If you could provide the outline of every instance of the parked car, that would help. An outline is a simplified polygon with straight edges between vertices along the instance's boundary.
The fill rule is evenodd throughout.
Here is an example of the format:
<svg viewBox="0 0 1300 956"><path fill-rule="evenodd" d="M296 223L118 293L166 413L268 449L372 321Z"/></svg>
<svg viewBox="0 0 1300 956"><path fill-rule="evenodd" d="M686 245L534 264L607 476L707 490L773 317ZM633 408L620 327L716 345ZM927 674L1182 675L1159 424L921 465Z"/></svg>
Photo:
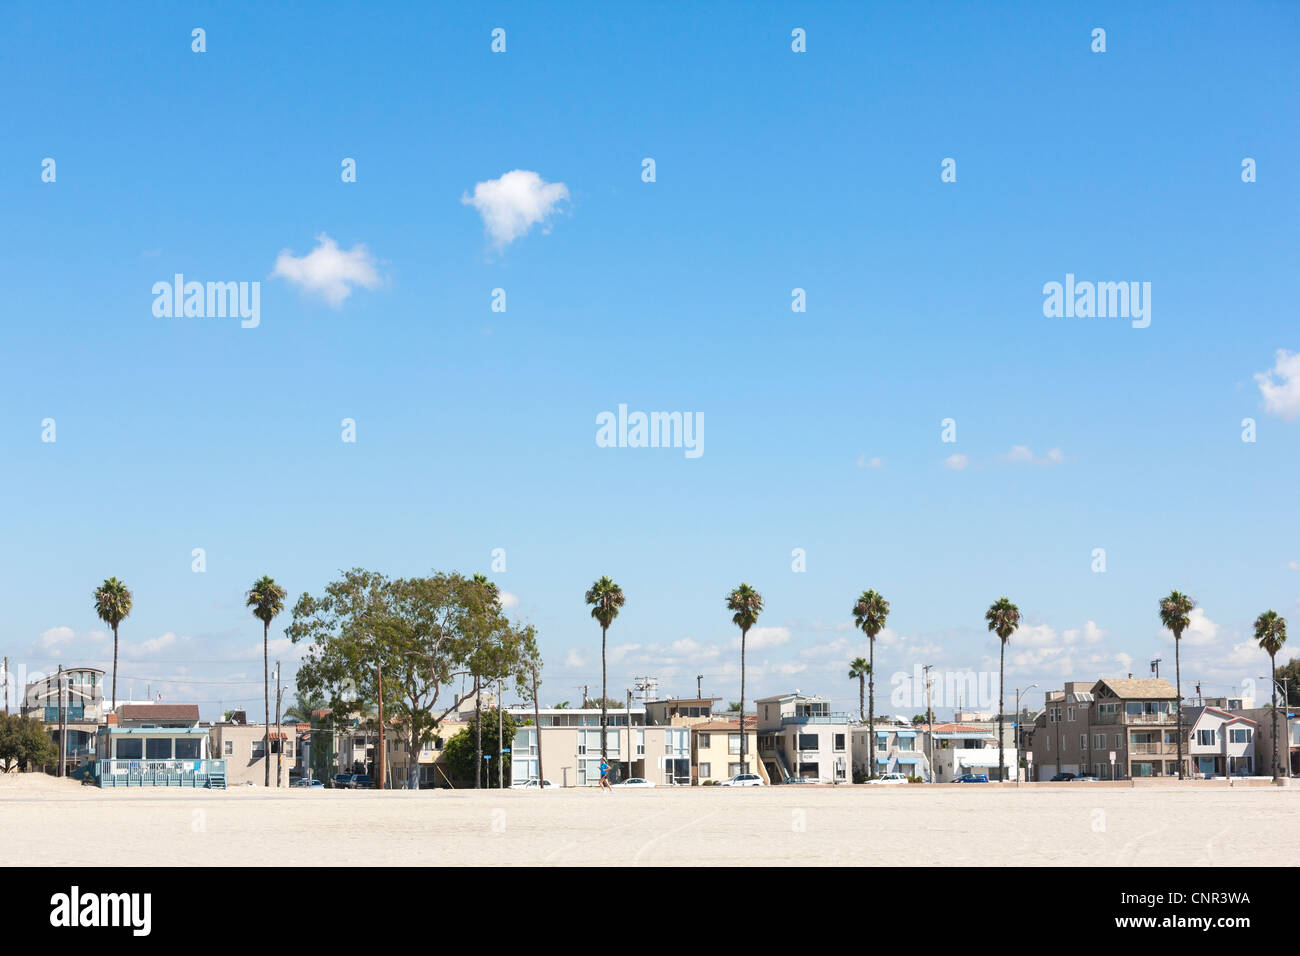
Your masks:
<svg viewBox="0 0 1300 956"><path fill-rule="evenodd" d="M348 773L340 773L332 775L331 783L334 788L347 788L351 780L353 775Z"/></svg>
<svg viewBox="0 0 1300 956"><path fill-rule="evenodd" d="M545 779L542 783L539 783L538 778L530 778L526 781L521 783L512 784L512 789L539 789L543 787L548 788L556 787L549 779Z"/></svg>
<svg viewBox="0 0 1300 956"><path fill-rule="evenodd" d="M368 774L354 774L349 786L353 789L369 789L373 788L373 782L371 778Z"/></svg>
<svg viewBox="0 0 1300 956"><path fill-rule="evenodd" d="M298 778L290 782L290 787L305 788L324 788L323 781L306 778Z"/></svg>
<svg viewBox="0 0 1300 956"><path fill-rule="evenodd" d="M751 774L739 774L728 780L724 780L718 785L725 787L744 787L763 786L763 782L758 775L750 773Z"/></svg>
<svg viewBox="0 0 1300 956"><path fill-rule="evenodd" d="M814 782L802 776L792 776L786 778L783 782L783 784L790 785L808 785Z"/></svg>
<svg viewBox="0 0 1300 956"><path fill-rule="evenodd" d="M956 779L955 783L988 783L989 781L986 774L978 774L968 773L962 775Z"/></svg>
<svg viewBox="0 0 1300 956"><path fill-rule="evenodd" d="M1075 778L1076 782L1099 782L1099 778L1089 775L1083 775Z"/></svg>
<svg viewBox="0 0 1300 956"><path fill-rule="evenodd" d="M655 782L643 778L631 777L614 785L615 786L629 788L652 788L656 786Z"/></svg>
<svg viewBox="0 0 1300 956"><path fill-rule="evenodd" d="M1077 775L1071 772L1058 772L1052 777L1050 782L1057 782L1070 781L1075 779Z"/></svg>
<svg viewBox="0 0 1300 956"><path fill-rule="evenodd" d="M909 781L905 774L897 772L890 772L878 776L867 781L868 784L879 785L892 785L907 784Z"/></svg>

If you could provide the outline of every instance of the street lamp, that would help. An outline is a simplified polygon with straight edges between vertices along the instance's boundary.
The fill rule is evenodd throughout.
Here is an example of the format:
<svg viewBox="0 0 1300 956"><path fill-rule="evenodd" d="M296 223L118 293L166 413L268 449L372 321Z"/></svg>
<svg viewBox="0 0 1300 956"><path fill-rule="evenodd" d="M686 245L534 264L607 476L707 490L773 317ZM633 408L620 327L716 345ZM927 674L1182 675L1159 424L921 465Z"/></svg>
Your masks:
<svg viewBox="0 0 1300 956"><path fill-rule="evenodd" d="M1019 725L1021 720L1021 710L1020 706L1021 688L1016 688L1016 720L1015 725L1016 781L1017 788L1020 782L1019 766L1020 756L1020 742L1021 730ZM1036 681L1023 689L1025 692L1038 687ZM999 741L999 746L1003 745L1003 741Z"/></svg>

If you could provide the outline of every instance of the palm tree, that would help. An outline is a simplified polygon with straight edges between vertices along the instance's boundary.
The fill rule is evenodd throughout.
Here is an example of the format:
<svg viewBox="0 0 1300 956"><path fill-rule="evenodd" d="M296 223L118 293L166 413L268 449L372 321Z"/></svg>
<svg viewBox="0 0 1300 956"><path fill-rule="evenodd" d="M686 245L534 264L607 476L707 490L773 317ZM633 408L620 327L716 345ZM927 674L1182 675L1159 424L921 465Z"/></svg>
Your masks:
<svg viewBox="0 0 1300 956"><path fill-rule="evenodd" d="M744 709L745 685L745 646L747 632L754 626L763 608L763 599L760 593L743 581L740 586L732 590L726 598L727 609L734 612L732 622L741 629L741 670L740 699L738 707L740 738L740 761L741 773L748 773L747 760L747 739Z"/></svg>
<svg viewBox="0 0 1300 956"><path fill-rule="evenodd" d="M284 717L293 720L298 723L311 723L313 711L325 709L327 702L323 696L311 693L305 694L299 692L294 704L284 710Z"/></svg>
<svg viewBox="0 0 1300 956"><path fill-rule="evenodd" d="M860 719L865 721L865 682L867 677L871 672L871 665L867 660L859 656L850 663L849 679L858 679L860 686Z"/></svg>
<svg viewBox="0 0 1300 956"><path fill-rule="evenodd" d="M608 576L601 576L585 594L585 603L592 606L591 617L598 621L602 629L601 741L601 757L604 762L607 757L606 642L607 630L617 616L625 601L625 596L621 588Z"/></svg>
<svg viewBox="0 0 1300 956"><path fill-rule="evenodd" d="M1268 610L1257 618L1255 625L1255 637L1260 647L1270 656L1270 677L1272 685L1271 730L1273 742L1272 769L1273 782L1277 783L1279 775L1279 758L1277 720L1277 688L1275 656L1281 649L1286 640L1286 621L1273 610Z"/></svg>
<svg viewBox="0 0 1300 956"><path fill-rule="evenodd" d="M1005 781L1004 710L1004 669L1005 647L1008 640L1021 623L1020 610L1007 597L1002 596L986 612L987 629L1000 637L999 683L998 738L999 756L999 782Z"/></svg>
<svg viewBox="0 0 1300 956"><path fill-rule="evenodd" d="M270 779L269 708L269 627L271 622L283 609L286 591L281 587L268 575L262 575L247 593L246 606L253 609L253 615L264 623L264 742L265 776L264 785L269 787ZM277 773L277 788L279 785L279 777Z"/></svg>
<svg viewBox="0 0 1300 956"><path fill-rule="evenodd" d="M1177 711L1177 759L1178 776L1180 780L1184 778L1183 753L1183 723L1179 648L1182 633L1190 625L1190 614L1196 605L1194 599L1174 589L1159 604L1159 614L1162 625L1173 633L1175 639Z"/></svg>
<svg viewBox="0 0 1300 956"><path fill-rule="evenodd" d="M856 626L864 631L869 638L868 687L868 740L869 756L868 779L874 778L876 774L874 716L874 641L876 637L885 626L890 609L888 602L878 593L873 590L867 590L862 593L853 607L853 612Z"/></svg>
<svg viewBox="0 0 1300 956"><path fill-rule="evenodd" d="M129 614L132 608L133 595L126 585L115 577L109 577L93 593L95 609L99 618L112 628L114 639L113 671L111 695L112 705L111 709L116 710L116 674L118 662L118 626Z"/></svg>

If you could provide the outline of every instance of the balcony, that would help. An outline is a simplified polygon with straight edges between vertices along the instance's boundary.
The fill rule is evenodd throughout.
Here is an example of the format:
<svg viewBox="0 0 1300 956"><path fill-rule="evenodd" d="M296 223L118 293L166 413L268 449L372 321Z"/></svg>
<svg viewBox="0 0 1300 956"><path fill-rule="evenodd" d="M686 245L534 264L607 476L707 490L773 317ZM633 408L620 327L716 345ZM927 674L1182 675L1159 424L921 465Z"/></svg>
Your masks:
<svg viewBox="0 0 1300 956"><path fill-rule="evenodd" d="M782 716L781 721L782 726L814 724L849 724L849 718L847 714L841 713L818 715L798 715Z"/></svg>
<svg viewBox="0 0 1300 956"><path fill-rule="evenodd" d="M1093 725L1173 725L1178 722L1175 714L1124 714L1096 715L1093 720Z"/></svg>

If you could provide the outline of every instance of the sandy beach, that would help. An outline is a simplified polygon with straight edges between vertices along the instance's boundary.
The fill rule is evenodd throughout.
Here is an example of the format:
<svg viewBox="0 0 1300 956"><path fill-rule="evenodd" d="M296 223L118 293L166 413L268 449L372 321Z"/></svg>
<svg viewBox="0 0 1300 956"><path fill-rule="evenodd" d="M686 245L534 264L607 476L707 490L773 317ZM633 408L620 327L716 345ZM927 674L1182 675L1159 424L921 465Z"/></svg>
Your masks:
<svg viewBox="0 0 1300 956"><path fill-rule="evenodd" d="M593 789L534 791L367 791L234 789L227 791L166 789L108 790L33 774L0 776L0 854L9 866L144 865L294 866L315 865L1090 865L1195 866L1284 864L1300 857L1300 788L1197 783L1127 786L1078 784L1012 787L660 788L603 794Z"/></svg>

